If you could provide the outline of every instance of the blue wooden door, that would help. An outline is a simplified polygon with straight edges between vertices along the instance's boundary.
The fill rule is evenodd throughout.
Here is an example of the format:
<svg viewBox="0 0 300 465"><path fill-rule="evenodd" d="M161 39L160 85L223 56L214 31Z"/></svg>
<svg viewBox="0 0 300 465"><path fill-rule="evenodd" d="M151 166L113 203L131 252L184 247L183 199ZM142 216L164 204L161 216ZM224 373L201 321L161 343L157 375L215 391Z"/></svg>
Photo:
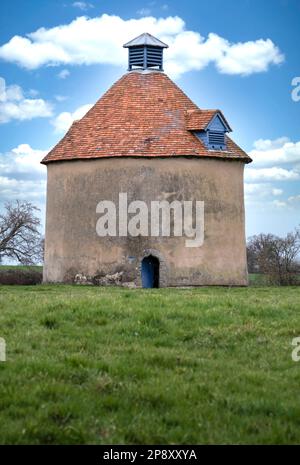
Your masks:
<svg viewBox="0 0 300 465"><path fill-rule="evenodd" d="M152 256L148 256L143 259L142 264L142 284L143 288L150 288L159 287L159 262L157 258Z"/></svg>

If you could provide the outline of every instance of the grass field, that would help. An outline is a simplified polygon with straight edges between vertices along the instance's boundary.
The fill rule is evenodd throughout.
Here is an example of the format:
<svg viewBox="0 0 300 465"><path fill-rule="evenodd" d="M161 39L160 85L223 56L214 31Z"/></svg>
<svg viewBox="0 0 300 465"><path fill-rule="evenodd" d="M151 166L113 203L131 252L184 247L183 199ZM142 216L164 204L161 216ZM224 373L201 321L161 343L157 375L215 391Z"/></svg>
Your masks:
<svg viewBox="0 0 300 465"><path fill-rule="evenodd" d="M213 288L140 290L71 286L0 286L0 336L7 340L7 362L0 363L0 444L149 443L180 443L300 443L300 404L299 400L300 364L291 360L292 338L300 335L300 288Z"/></svg>
<svg viewBox="0 0 300 465"><path fill-rule="evenodd" d="M43 270L43 266L37 265L0 265L0 270L32 270L41 271Z"/></svg>

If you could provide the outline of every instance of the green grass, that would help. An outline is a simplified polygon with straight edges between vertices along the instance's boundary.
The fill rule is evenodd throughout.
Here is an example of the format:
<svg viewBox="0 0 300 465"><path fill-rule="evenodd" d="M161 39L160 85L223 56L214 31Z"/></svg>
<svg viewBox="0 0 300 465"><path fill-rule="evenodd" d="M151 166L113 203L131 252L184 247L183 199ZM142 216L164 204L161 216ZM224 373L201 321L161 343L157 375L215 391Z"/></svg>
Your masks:
<svg viewBox="0 0 300 465"><path fill-rule="evenodd" d="M249 285L252 286L261 286L268 285L268 283L265 275L260 273L249 273L248 277L249 279Z"/></svg>
<svg viewBox="0 0 300 465"><path fill-rule="evenodd" d="M0 270L30 270L41 271L43 270L43 266L35 265L0 265Z"/></svg>
<svg viewBox="0 0 300 465"><path fill-rule="evenodd" d="M300 335L300 288L219 288L134 290L73 286L0 286L0 336L6 339L8 361L0 364L0 443L5 444L151 443L181 444L194 443L300 443L300 404L299 400L300 364L291 360L292 338Z"/></svg>

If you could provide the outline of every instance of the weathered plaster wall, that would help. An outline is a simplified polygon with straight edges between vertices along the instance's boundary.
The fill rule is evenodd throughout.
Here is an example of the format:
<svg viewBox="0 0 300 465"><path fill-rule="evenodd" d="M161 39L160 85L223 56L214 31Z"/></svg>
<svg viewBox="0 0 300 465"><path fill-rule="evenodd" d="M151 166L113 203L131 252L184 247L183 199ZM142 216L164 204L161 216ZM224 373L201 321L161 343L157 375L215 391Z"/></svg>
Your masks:
<svg viewBox="0 0 300 465"><path fill-rule="evenodd" d="M73 280L77 273L90 276L108 274L123 271L122 280L140 285L140 262L150 251L158 256L161 262L161 286L214 285L247 285L247 277L244 223L243 163L238 161L229 161L213 159L178 158L153 159L137 158L114 158L79 161L55 162L48 164L46 239L44 282L61 282ZM99 237L96 233L96 223L99 216L96 212L96 206L100 200L113 200L117 205L119 192L128 192L128 202L135 200L143 200L148 203L153 200L203 200L205 204L205 235L203 247L189 248L185 247L185 237Z"/></svg>

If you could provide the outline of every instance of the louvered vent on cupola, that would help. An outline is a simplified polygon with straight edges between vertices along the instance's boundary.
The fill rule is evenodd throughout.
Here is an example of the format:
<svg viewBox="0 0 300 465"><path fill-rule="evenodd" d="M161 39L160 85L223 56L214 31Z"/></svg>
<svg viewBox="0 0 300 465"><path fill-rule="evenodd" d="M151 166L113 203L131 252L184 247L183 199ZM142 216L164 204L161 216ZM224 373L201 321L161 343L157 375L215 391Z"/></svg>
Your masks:
<svg viewBox="0 0 300 465"><path fill-rule="evenodd" d="M161 71L163 70L163 48L168 48L168 45L162 42L153 36L147 33L144 33L122 46L129 49L129 61L128 70L130 71L134 69L143 69L143 70L156 68Z"/></svg>

